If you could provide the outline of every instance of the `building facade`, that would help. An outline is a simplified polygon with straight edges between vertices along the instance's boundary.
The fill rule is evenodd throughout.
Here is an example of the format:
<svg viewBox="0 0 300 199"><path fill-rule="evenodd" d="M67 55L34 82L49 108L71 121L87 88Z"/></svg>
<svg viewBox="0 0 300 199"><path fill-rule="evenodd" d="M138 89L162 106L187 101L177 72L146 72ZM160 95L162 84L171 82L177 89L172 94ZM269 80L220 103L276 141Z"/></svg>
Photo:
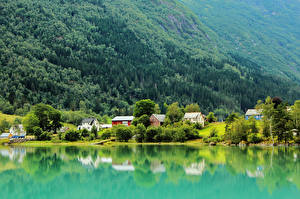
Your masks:
<svg viewBox="0 0 300 199"><path fill-rule="evenodd" d="M121 125L130 126L134 118L133 116L118 116L112 119L112 126L119 125Z"/></svg>

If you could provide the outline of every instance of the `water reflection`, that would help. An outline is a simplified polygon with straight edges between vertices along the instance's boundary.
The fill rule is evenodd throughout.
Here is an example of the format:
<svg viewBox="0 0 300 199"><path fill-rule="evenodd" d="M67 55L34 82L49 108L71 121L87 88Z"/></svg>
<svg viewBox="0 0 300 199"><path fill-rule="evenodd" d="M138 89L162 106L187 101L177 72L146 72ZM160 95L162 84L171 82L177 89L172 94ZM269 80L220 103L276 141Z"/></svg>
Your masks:
<svg viewBox="0 0 300 199"><path fill-rule="evenodd" d="M151 198L183 198L197 198L198 193L204 195L210 193L217 196L221 189L227 193L228 198L237 198L242 195L246 198L255 198L259 196L249 194L250 190L268 198L280 198L281 194L291 197L299 196L300 182L300 171L299 148L247 148L203 147L199 148L182 146L121 146L104 148L82 147L22 148L18 147L8 148L0 148L0 193L5 198L18 198L19 194L28 194L28 198L69 198L80 198L86 193L86 198L118 198L123 194L124 198ZM167 195L152 195L159 190ZM48 187L56 188L54 193ZM149 190L148 196L143 195ZM38 191L32 187L39 187ZM79 187L83 184L85 188ZM66 191L72 189L72 192Z"/></svg>

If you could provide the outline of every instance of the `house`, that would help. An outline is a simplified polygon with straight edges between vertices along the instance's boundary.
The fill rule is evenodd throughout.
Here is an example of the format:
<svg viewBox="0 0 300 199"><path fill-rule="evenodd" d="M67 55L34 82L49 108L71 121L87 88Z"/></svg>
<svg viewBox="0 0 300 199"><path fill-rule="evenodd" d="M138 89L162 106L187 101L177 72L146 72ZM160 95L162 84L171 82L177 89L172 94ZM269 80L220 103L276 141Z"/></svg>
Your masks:
<svg viewBox="0 0 300 199"><path fill-rule="evenodd" d="M96 128L98 132L100 129L100 125L97 119L95 118L87 118L82 120L82 124L80 126L79 125L77 129L79 130L86 129L89 131L91 131L94 125Z"/></svg>
<svg viewBox="0 0 300 199"><path fill-rule="evenodd" d="M0 135L0 140L2 137L2 139L6 138L10 138L14 135L10 133L3 133Z"/></svg>
<svg viewBox="0 0 300 199"><path fill-rule="evenodd" d="M112 124L102 124L100 125L101 129L107 129L112 128Z"/></svg>
<svg viewBox="0 0 300 199"><path fill-rule="evenodd" d="M261 120L263 116L262 114L262 110L260 108L259 110L255 109L248 109L245 115L245 119L247 120L251 117L253 117L257 120Z"/></svg>
<svg viewBox="0 0 300 199"><path fill-rule="evenodd" d="M112 126L116 125L120 125L121 123L121 125L130 126L134 118L133 116L118 116L112 119Z"/></svg>
<svg viewBox="0 0 300 199"><path fill-rule="evenodd" d="M11 127L9 131L12 136L10 137L13 138L24 138L26 137L26 133L24 129L23 125L19 124L20 125L15 125Z"/></svg>
<svg viewBox="0 0 300 199"><path fill-rule="evenodd" d="M192 123L200 123L204 128L205 123L205 119L204 115L200 112L194 112L192 113L185 113L184 118L183 120L186 121L190 121Z"/></svg>
<svg viewBox="0 0 300 199"><path fill-rule="evenodd" d="M151 127L152 126L160 126L164 123L165 119L166 116L161 114L152 114L150 118Z"/></svg>

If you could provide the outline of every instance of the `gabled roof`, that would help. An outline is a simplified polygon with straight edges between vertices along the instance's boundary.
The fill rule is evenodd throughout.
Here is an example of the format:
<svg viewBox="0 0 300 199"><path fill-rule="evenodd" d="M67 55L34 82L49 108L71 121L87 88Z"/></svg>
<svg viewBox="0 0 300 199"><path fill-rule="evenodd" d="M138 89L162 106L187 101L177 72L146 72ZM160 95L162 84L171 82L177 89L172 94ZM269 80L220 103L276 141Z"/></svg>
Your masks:
<svg viewBox="0 0 300 199"><path fill-rule="evenodd" d="M116 116L116 117L111 120L113 121L132 121L134 118L134 116Z"/></svg>
<svg viewBox="0 0 300 199"><path fill-rule="evenodd" d="M164 122L166 115L160 114L153 114L154 117L160 122Z"/></svg>
<svg viewBox="0 0 300 199"><path fill-rule="evenodd" d="M185 119L192 119L197 118L197 117L202 115L202 113L200 112L195 112L191 113L185 113L184 118Z"/></svg>
<svg viewBox="0 0 300 199"><path fill-rule="evenodd" d="M86 118L82 120L82 124L87 123L91 125L96 119L94 118Z"/></svg>
<svg viewBox="0 0 300 199"><path fill-rule="evenodd" d="M262 114L262 110L252 109L248 109L245 115L247 116L251 116L260 115Z"/></svg>

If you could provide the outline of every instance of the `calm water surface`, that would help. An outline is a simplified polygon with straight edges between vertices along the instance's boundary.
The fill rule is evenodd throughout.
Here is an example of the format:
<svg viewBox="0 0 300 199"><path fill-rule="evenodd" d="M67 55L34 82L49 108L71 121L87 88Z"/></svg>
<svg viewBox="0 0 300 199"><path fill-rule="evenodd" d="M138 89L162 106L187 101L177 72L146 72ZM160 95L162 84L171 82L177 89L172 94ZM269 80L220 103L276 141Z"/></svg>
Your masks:
<svg viewBox="0 0 300 199"><path fill-rule="evenodd" d="M265 149L253 148L243 148L203 147L199 148L180 146L121 146L104 148L74 147L28 148L17 147L11 148L0 148L0 199L7 199L105 199L162 198L183 199L187 198L250 199L266 198L291 199L300 198L300 148L269 148Z"/></svg>

